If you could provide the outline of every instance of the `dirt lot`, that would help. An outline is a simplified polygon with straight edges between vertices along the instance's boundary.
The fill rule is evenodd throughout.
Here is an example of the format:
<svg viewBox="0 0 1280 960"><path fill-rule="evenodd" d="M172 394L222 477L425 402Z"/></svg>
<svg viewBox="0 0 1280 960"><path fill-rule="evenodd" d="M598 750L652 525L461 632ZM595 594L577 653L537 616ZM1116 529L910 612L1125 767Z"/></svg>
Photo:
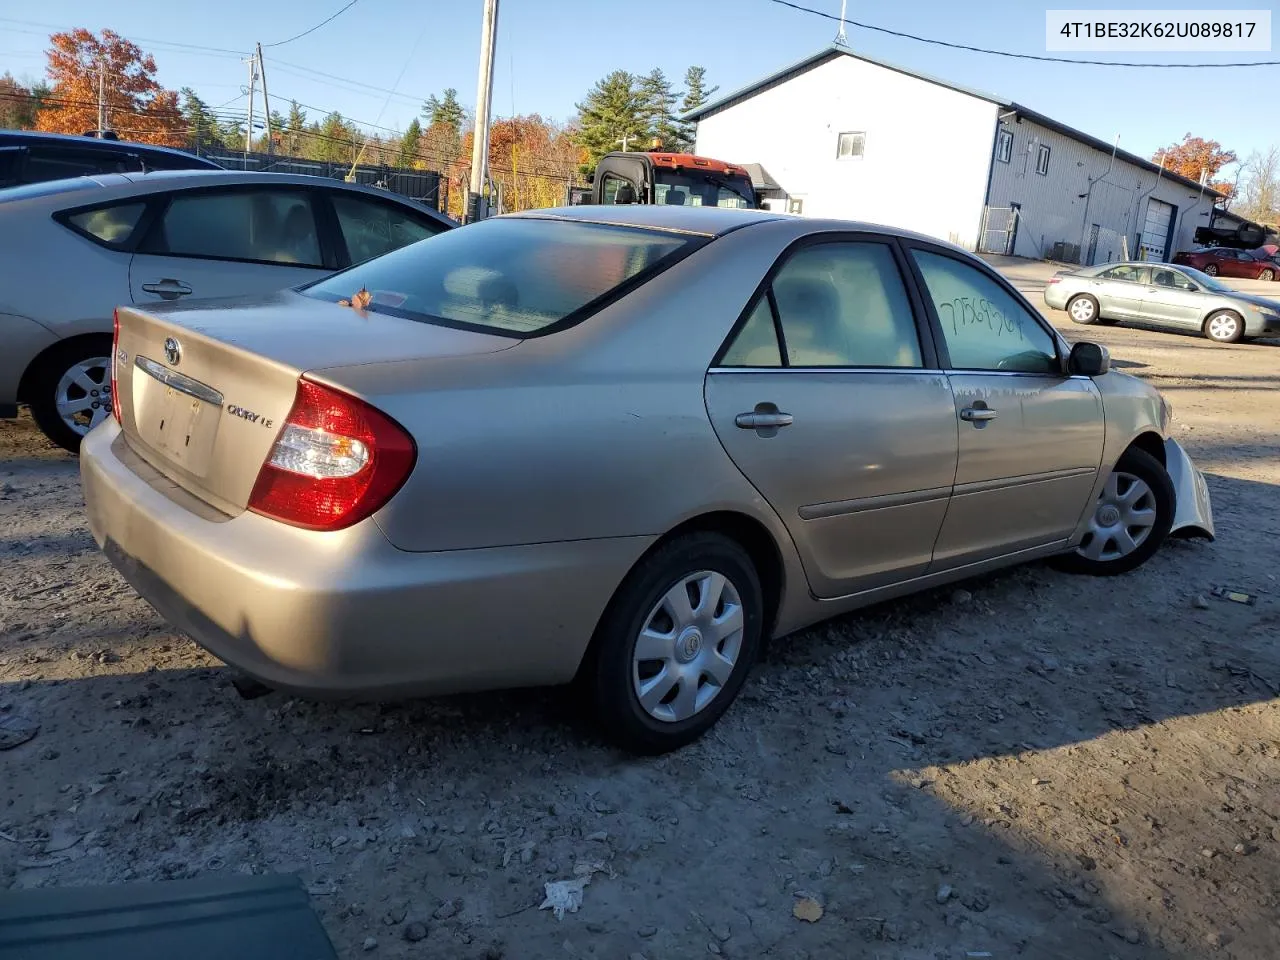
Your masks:
<svg viewBox="0 0 1280 960"><path fill-rule="evenodd" d="M1172 542L1144 570L1113 581L1078 580L1037 565L843 618L775 646L721 726L706 741L666 759L639 762L602 747L576 722L559 690L385 705L316 705L276 695L245 701L230 686L227 670L167 627L118 577L95 549L83 521L75 460L46 446L28 419L0 426L0 711L40 722L36 738L0 756L0 889L184 877L213 872L300 872L341 956L511 958L878 957L1273 958L1280 939L1280 421L1280 345L1212 346L1197 338L1123 328L1094 331L1125 368L1164 389L1174 405L1176 432L1209 475L1220 535L1216 544ZM545 882L574 876L592 874L581 910L560 920L539 908ZM804 895L823 905L817 923L792 916ZM1255 606L1215 598L1222 585L1256 594Z"/></svg>

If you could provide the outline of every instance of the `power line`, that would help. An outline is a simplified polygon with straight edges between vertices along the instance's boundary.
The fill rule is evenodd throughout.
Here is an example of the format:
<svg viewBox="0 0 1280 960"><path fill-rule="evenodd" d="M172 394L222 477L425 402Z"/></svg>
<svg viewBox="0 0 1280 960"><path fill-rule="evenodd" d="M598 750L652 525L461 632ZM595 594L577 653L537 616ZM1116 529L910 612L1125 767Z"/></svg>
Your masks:
<svg viewBox="0 0 1280 960"><path fill-rule="evenodd" d="M364 92L354 88L361 88L372 93L395 96L396 98L421 104L426 99L385 88L319 71L273 58L273 66L287 73L291 73L313 82L318 82L351 92Z"/></svg>
<svg viewBox="0 0 1280 960"><path fill-rule="evenodd" d="M299 39L319 29L336 18L356 4L360 0L351 0L336 12L324 20L308 29L296 35L285 40L269 44L264 44L263 47L276 47L287 44Z"/></svg>
<svg viewBox="0 0 1280 960"><path fill-rule="evenodd" d="M1280 61L1259 61L1220 63L1148 63L1090 60L1018 53L966 45L920 36L847 19L785 0L769 0L774 3L799 11L866 30L923 43L972 52L1015 59L1068 64L1116 67L1173 69L1188 68L1209 69L1220 68L1280 66Z"/></svg>
<svg viewBox="0 0 1280 960"><path fill-rule="evenodd" d="M137 43L145 43L239 57L243 52L229 49L142 37L119 35L124 39ZM41 22L10 18L0 16L0 22L18 24L23 26L36 27L61 32L69 32L72 28ZM31 31L11 31L14 32L31 33Z"/></svg>

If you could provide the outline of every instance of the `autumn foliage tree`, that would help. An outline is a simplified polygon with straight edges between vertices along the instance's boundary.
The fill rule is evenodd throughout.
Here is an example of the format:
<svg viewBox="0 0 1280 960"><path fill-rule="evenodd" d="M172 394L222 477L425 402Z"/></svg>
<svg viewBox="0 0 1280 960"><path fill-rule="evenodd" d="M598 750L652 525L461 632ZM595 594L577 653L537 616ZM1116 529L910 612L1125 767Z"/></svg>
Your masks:
<svg viewBox="0 0 1280 960"><path fill-rule="evenodd" d="M98 126L99 72L105 71L104 91L109 127L129 139L160 145L184 146L187 139L186 125L179 110L177 92L164 89L155 78L156 66L154 59L134 44L110 30L103 30L99 37L84 28L51 35L47 71L53 89L37 119L37 129L53 132L80 134Z"/></svg>
<svg viewBox="0 0 1280 960"><path fill-rule="evenodd" d="M1238 158L1234 152L1223 149L1219 142L1193 136L1188 132L1181 142L1158 150L1153 157L1154 162L1163 164L1165 169L1192 180L1199 182L1202 176L1206 177L1206 184L1213 189L1230 196L1234 188L1230 182L1213 180L1224 167L1236 162Z"/></svg>

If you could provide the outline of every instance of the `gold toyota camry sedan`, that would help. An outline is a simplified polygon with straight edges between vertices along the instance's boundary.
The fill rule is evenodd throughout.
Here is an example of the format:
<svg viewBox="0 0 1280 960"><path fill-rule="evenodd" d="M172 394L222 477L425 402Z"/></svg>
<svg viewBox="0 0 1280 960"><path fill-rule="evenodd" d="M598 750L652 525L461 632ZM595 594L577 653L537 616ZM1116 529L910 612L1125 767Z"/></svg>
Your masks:
<svg viewBox="0 0 1280 960"><path fill-rule="evenodd" d="M1170 408L1152 387L1111 369L1105 349L1086 342L1069 347L1001 276L956 247L884 227L706 207L581 207L498 217L403 248L315 283L266 297L118 310L113 359L113 417L91 432L80 449L84 491L93 535L119 570L167 619L225 661L272 686L314 695L384 696L579 682L611 739L632 750L658 753L693 741L732 704L765 637L778 637L860 606L1043 556L1085 574L1121 574L1150 559L1169 534L1213 537L1205 480L1167 432Z"/></svg>

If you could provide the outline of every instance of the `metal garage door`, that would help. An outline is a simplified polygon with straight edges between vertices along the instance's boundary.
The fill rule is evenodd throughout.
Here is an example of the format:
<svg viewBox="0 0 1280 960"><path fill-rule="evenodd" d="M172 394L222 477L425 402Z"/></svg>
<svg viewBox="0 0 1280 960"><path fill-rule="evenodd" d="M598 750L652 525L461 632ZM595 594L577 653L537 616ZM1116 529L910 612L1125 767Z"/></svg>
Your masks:
<svg viewBox="0 0 1280 960"><path fill-rule="evenodd" d="M1145 221L1140 241L1141 259L1152 261L1165 261L1167 257L1166 247L1175 210L1174 205L1151 198L1148 202Z"/></svg>

